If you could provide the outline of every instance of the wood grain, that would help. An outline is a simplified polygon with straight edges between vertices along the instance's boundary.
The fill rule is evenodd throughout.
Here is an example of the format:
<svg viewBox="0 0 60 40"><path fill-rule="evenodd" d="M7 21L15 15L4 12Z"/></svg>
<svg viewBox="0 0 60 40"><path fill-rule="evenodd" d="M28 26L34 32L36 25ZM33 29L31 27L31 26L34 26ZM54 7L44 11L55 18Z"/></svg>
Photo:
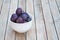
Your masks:
<svg viewBox="0 0 60 40"><path fill-rule="evenodd" d="M41 1L39 0L34 0L34 4L35 14L36 25L37 35L37 40L47 40L45 28L44 22L42 14L42 8Z"/></svg>
<svg viewBox="0 0 60 40"><path fill-rule="evenodd" d="M50 8L51 13L53 20L55 27L55 29L58 40L60 40L60 15L56 4L55 0L48 0Z"/></svg>
<svg viewBox="0 0 60 40"><path fill-rule="evenodd" d="M18 7L22 8L23 11L27 10L25 9L26 7L26 3L25 5L26 0L19 0Z"/></svg>
<svg viewBox="0 0 60 40"><path fill-rule="evenodd" d="M15 40L15 31L12 30L14 29L11 29L11 24L9 23L11 15L14 13L16 12L14 11L18 8L17 7L18 0L11 0L11 3L9 12L7 24L6 33L5 40Z"/></svg>
<svg viewBox="0 0 60 40"><path fill-rule="evenodd" d="M48 40L58 40L57 37L54 26L51 14L48 2L48 0L42 0L42 4L44 17L46 26L48 38Z"/></svg>
<svg viewBox="0 0 60 40"><path fill-rule="evenodd" d="M60 14L60 0L55 0L56 4L58 8Z"/></svg>
<svg viewBox="0 0 60 40"><path fill-rule="evenodd" d="M17 33L16 31L16 40L25 40L25 34L23 33Z"/></svg>
<svg viewBox="0 0 60 40"><path fill-rule="evenodd" d="M56 0L57 3L60 9L60 0Z"/></svg>
<svg viewBox="0 0 60 40"><path fill-rule="evenodd" d="M4 1L5 0L0 0L0 15L1 13L2 8Z"/></svg>
<svg viewBox="0 0 60 40"><path fill-rule="evenodd" d="M29 15L29 12L32 16L33 24L32 22L32 27L26 34L26 40L36 40L36 33L35 29L36 31L35 26L34 15L33 3L33 0L26 0L26 11Z"/></svg>
<svg viewBox="0 0 60 40"><path fill-rule="evenodd" d="M7 0L5 0L2 7L0 18L0 40L4 40L5 36L4 38L5 34L5 32L7 19L9 7L10 1L9 3L10 0L9 1ZM6 1L8 1L7 4Z"/></svg>
<svg viewBox="0 0 60 40"><path fill-rule="evenodd" d="M10 0L6 0L5 0L2 7L0 18L0 40L4 40L5 36L6 25L7 21L8 12L9 10ZM5 2L7 1L7 3Z"/></svg>

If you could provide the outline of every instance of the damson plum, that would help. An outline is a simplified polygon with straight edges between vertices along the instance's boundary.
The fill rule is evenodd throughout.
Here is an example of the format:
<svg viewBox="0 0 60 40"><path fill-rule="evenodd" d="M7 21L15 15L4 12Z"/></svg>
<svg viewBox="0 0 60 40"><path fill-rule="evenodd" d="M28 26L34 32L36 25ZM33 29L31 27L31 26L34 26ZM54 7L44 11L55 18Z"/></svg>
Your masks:
<svg viewBox="0 0 60 40"><path fill-rule="evenodd" d="M30 16L25 12L24 13L23 12L21 16L24 20L28 20L26 19Z"/></svg>
<svg viewBox="0 0 60 40"><path fill-rule="evenodd" d="M16 14L12 14L11 19L11 21L15 22L18 17Z"/></svg>
<svg viewBox="0 0 60 40"><path fill-rule="evenodd" d="M19 17L16 21L16 23L24 23L24 21L22 17Z"/></svg>
<svg viewBox="0 0 60 40"><path fill-rule="evenodd" d="M31 21L31 19L29 15L27 14L29 13L24 12L21 8L17 8L16 10L16 14L12 14L11 19L9 19L13 22L18 23L23 23Z"/></svg>
<svg viewBox="0 0 60 40"><path fill-rule="evenodd" d="M16 13L18 15L22 14L22 9L21 8L17 8Z"/></svg>
<svg viewBox="0 0 60 40"><path fill-rule="evenodd" d="M28 22L32 20L31 19L29 16L26 21Z"/></svg>

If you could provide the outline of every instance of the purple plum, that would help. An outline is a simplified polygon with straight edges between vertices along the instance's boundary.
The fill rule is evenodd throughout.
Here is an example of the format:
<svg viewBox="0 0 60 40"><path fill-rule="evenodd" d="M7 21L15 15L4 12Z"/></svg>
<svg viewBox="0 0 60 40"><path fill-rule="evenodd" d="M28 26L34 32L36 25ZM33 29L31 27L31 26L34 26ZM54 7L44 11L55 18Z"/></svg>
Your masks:
<svg viewBox="0 0 60 40"><path fill-rule="evenodd" d="M30 16L25 12L24 13L23 12L21 16L24 20L28 20L26 19Z"/></svg>
<svg viewBox="0 0 60 40"><path fill-rule="evenodd" d="M28 22L32 20L29 16L26 21Z"/></svg>
<svg viewBox="0 0 60 40"><path fill-rule="evenodd" d="M24 23L24 21L22 17L19 17L16 21L16 23Z"/></svg>
<svg viewBox="0 0 60 40"><path fill-rule="evenodd" d="M16 14L12 14L11 19L11 21L15 22L18 17Z"/></svg>
<svg viewBox="0 0 60 40"><path fill-rule="evenodd" d="M18 15L22 14L22 9L21 8L17 8L16 13Z"/></svg>

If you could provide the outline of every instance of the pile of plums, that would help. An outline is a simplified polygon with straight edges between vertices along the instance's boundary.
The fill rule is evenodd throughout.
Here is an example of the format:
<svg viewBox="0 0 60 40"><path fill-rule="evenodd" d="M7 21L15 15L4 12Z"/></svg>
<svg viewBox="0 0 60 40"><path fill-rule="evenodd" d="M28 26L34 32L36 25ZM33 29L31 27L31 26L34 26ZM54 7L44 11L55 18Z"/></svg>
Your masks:
<svg viewBox="0 0 60 40"><path fill-rule="evenodd" d="M15 23L23 23L31 21L31 17L27 14L29 13L23 12L24 11L20 8L18 8L17 7L16 12L14 15L13 13L10 20Z"/></svg>

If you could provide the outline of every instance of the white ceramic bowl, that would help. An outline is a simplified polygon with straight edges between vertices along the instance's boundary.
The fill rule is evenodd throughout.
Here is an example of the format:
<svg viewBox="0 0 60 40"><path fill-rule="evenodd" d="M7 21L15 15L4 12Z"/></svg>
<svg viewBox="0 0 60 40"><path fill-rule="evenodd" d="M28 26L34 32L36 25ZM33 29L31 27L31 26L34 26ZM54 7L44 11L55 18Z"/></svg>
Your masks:
<svg viewBox="0 0 60 40"><path fill-rule="evenodd" d="M22 23L15 23L11 21L10 22L11 28L17 32L22 33L27 32L30 28L31 30L32 23L32 19L30 22ZM31 18L32 18L32 17L31 16Z"/></svg>

